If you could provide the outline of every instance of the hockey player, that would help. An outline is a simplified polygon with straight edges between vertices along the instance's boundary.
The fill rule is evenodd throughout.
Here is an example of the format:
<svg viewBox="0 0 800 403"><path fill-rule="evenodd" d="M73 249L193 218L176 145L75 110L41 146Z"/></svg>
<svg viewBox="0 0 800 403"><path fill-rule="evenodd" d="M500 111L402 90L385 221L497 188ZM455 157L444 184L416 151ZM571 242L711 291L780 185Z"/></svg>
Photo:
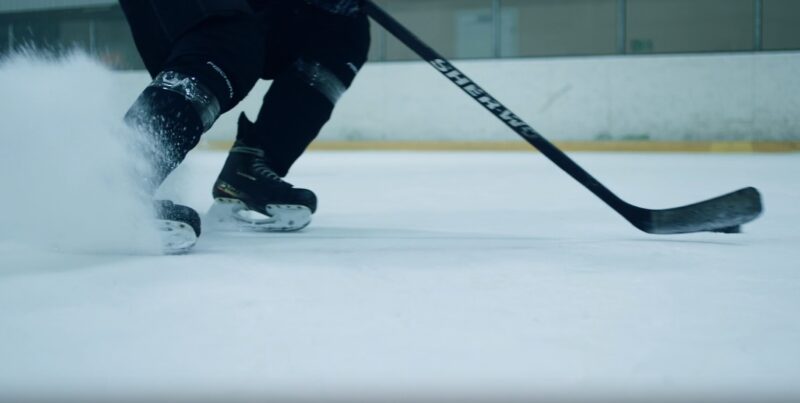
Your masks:
<svg viewBox="0 0 800 403"><path fill-rule="evenodd" d="M366 59L369 43L369 25L356 0L180 0L158 1L120 0L140 54L153 80L143 91L125 116L126 123L138 130L155 146L145 152L155 168L148 185L152 193L175 168L223 112L229 111L245 97L259 79L273 80L254 123L240 115L236 140L212 191L215 203L208 215L214 222L229 227L268 231L292 231L306 227L317 207L316 197L311 190L296 188L282 179L328 120L337 101L350 85ZM192 208L159 200L156 212L167 252L184 252L194 245L200 233L200 217ZM267 218L253 219L245 212L257 212Z"/></svg>

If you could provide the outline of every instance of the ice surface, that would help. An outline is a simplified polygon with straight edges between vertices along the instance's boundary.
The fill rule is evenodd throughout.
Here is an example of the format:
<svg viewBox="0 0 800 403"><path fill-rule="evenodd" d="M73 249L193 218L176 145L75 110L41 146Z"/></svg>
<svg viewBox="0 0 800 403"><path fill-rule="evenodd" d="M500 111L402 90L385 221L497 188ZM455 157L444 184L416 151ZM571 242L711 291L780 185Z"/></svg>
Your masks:
<svg viewBox="0 0 800 403"><path fill-rule="evenodd" d="M683 205L753 184L765 194L765 215L736 235L710 233L664 236L642 234L536 153L467 153L311 152L302 159L288 179L318 192L320 208L310 228L295 234L204 233L194 253L186 256L144 256L59 253L12 238L0 243L0 393L131 393L142 391L280 396L286 394L325 396L368 393L451 392L529 395L710 393L737 396L800 396L800 253L798 247L800 155L574 154L576 160L628 201L651 209ZM165 193L204 212L211 205L210 190L225 154L196 151L165 185ZM62 148L66 154L82 153L88 148L77 145Z"/></svg>

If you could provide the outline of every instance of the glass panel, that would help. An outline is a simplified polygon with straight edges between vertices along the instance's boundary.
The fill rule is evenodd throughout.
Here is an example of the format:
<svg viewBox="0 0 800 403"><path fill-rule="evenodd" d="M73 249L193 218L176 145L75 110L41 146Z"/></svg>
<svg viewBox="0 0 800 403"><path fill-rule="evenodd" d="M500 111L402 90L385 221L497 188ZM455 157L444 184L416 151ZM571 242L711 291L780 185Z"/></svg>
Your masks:
<svg viewBox="0 0 800 403"><path fill-rule="evenodd" d="M385 6L388 12L437 51L449 58L478 58L491 57L493 52L491 0L391 0L393 1L377 3ZM389 36L386 41L386 60L417 60L416 55L393 37Z"/></svg>
<svg viewBox="0 0 800 403"><path fill-rule="evenodd" d="M41 14L37 15L29 15L21 16L13 20L13 27L14 45L15 49L30 48L53 51L60 49L59 42L59 25L42 17L47 14Z"/></svg>
<svg viewBox="0 0 800 403"><path fill-rule="evenodd" d="M753 0L629 0L627 13L628 25L627 52L634 53L721 51L754 50L754 28L755 10Z"/></svg>
<svg viewBox="0 0 800 403"><path fill-rule="evenodd" d="M611 54L616 52L617 20L617 0L503 0L501 15L501 55L505 57L526 56L596 54Z"/></svg>
<svg viewBox="0 0 800 403"><path fill-rule="evenodd" d="M800 49L800 1L794 0L764 0L763 41L764 49L772 50Z"/></svg>
<svg viewBox="0 0 800 403"><path fill-rule="evenodd" d="M98 18L94 21L95 25L95 50L101 60L112 68L123 69L144 69L144 65L135 46L130 30L126 21L121 14L117 15L110 15Z"/></svg>
<svg viewBox="0 0 800 403"><path fill-rule="evenodd" d="M74 19L65 19L59 22L58 23L55 17L50 23L59 27L59 34L57 38L57 46L69 49L74 48L79 48L88 52L90 49L90 24L89 20L82 19L78 20Z"/></svg>

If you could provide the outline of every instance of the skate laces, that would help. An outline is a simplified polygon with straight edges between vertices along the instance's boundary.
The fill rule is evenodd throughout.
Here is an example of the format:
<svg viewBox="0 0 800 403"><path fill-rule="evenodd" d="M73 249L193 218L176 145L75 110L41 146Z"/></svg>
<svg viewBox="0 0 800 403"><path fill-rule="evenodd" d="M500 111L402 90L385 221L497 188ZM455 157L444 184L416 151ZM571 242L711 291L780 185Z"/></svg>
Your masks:
<svg viewBox="0 0 800 403"><path fill-rule="evenodd" d="M267 179L288 185L288 183L282 180L282 178L270 168L265 158L264 152L261 148L250 147L240 143L232 148L231 152L246 154L252 155L252 159L250 165L252 172Z"/></svg>
<svg viewBox="0 0 800 403"><path fill-rule="evenodd" d="M266 163L265 159L257 157L253 159L251 166L254 173L272 180L280 182L284 182Z"/></svg>

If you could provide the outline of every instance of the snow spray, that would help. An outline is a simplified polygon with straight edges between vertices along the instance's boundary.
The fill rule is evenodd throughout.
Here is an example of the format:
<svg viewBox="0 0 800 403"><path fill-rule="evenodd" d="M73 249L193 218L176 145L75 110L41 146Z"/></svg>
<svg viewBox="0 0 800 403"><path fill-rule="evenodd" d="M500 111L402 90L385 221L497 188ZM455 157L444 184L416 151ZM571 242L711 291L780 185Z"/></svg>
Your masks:
<svg viewBox="0 0 800 403"><path fill-rule="evenodd" d="M135 147L144 138L125 126L122 120L126 108L134 101L115 93L114 72L90 56L76 51L57 57L26 50L0 60L0 182L3 188L0 198L0 240L36 245L69 253L154 253L158 251L158 236L153 225L151 204L140 190L139 183L147 169Z"/></svg>

